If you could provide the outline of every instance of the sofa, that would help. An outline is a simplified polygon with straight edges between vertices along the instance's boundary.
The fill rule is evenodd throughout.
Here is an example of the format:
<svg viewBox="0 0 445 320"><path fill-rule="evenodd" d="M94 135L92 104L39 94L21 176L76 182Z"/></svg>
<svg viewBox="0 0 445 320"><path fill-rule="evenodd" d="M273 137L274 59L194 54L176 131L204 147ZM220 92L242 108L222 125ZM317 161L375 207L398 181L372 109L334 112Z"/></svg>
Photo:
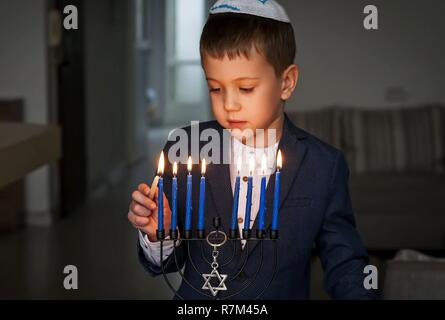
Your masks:
<svg viewBox="0 0 445 320"><path fill-rule="evenodd" d="M419 299L440 300L445 300L445 258L439 258L411 250L402 250L397 253L395 257L386 262L385 267L385 276L383 286L383 298L390 300L408 300Z"/></svg>
<svg viewBox="0 0 445 320"><path fill-rule="evenodd" d="M359 230L368 249L373 250L396 250L403 248L440 251L445 249L445 166L445 108L438 103L429 105L387 109L372 109L337 107L331 107L314 111L295 111L287 112L290 119L298 126L341 150L347 159L350 170L349 188Z"/></svg>
<svg viewBox="0 0 445 320"><path fill-rule="evenodd" d="M340 106L333 106L311 111L287 111L288 116L296 125L341 150L346 157L350 170L349 187L358 230L371 256L371 263L379 268L379 282L385 299L394 299L445 298L444 286L445 264L441 261L421 260L401 258L402 249L418 250L419 256L425 251L440 258L445 256L445 176L445 110L442 104L425 104L425 105L375 109ZM312 298L318 299L328 298L322 287L322 269L318 258L314 254L312 265Z"/></svg>

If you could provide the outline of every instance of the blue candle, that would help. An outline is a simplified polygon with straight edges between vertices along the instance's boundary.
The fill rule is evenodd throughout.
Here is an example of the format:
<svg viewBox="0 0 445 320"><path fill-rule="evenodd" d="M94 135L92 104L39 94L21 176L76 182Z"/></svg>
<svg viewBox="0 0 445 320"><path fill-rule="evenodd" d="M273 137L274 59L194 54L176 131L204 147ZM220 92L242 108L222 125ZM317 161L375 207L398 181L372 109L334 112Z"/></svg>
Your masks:
<svg viewBox="0 0 445 320"><path fill-rule="evenodd" d="M280 170L282 166L282 162L281 151L278 151L277 162L277 166L275 180L274 198L273 207L273 213L271 230L278 230L278 216L279 212L280 192L280 174L281 176Z"/></svg>
<svg viewBox="0 0 445 320"><path fill-rule="evenodd" d="M231 228L232 230L236 230L237 226L238 206L239 199L240 183L240 178L239 174L236 178L234 194L234 199L232 211L232 215Z"/></svg>
<svg viewBox="0 0 445 320"><path fill-rule="evenodd" d="M188 159L188 166L187 164L188 171L187 180L186 201L186 215L185 230L189 231L190 229L191 231L191 223L192 203L192 177L191 173L192 167L192 160L190 156Z"/></svg>
<svg viewBox="0 0 445 320"><path fill-rule="evenodd" d="M163 196L163 180L162 176L160 176L158 182L158 230L163 230L164 228L164 215Z"/></svg>
<svg viewBox="0 0 445 320"><path fill-rule="evenodd" d="M177 226L177 188L178 190L177 183L177 164L178 163L174 162L173 169L173 176L174 174L172 181L172 213L171 230L176 230Z"/></svg>
<svg viewBox="0 0 445 320"><path fill-rule="evenodd" d="M253 181L253 177L252 177L254 169L255 163L253 157L250 162L250 174L248 178L247 194L246 201L245 217L244 224L244 230L249 230L250 228L251 207L252 203L252 195Z"/></svg>
<svg viewBox="0 0 445 320"><path fill-rule="evenodd" d="M235 183L234 198L232 212L231 230L236 230L237 228L238 207L239 202L240 182L240 175L239 177L241 166L241 157L239 157L237 167L237 174Z"/></svg>
<svg viewBox="0 0 445 320"><path fill-rule="evenodd" d="M198 230L204 230L204 221L205 201L205 182L206 184L205 178L206 162L204 158L202 161L202 174L200 182L199 206L199 211Z"/></svg>
<svg viewBox="0 0 445 320"><path fill-rule="evenodd" d="M267 159L266 159L265 155L263 155L262 164L263 176L261 180L260 204L259 217L259 228L257 229L264 231L265 229L265 223L266 203L266 178L265 174L266 164Z"/></svg>

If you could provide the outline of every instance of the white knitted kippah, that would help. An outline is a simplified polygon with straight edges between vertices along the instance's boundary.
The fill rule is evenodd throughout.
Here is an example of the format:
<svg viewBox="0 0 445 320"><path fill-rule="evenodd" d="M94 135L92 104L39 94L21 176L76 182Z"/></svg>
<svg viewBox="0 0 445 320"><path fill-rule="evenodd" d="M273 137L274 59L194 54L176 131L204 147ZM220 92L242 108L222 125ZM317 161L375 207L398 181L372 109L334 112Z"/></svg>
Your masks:
<svg viewBox="0 0 445 320"><path fill-rule="evenodd" d="M290 20L283 7L274 0L219 0L210 8L209 12L212 14L225 13L229 12L232 13L237 13L248 14L276 20L289 23Z"/></svg>

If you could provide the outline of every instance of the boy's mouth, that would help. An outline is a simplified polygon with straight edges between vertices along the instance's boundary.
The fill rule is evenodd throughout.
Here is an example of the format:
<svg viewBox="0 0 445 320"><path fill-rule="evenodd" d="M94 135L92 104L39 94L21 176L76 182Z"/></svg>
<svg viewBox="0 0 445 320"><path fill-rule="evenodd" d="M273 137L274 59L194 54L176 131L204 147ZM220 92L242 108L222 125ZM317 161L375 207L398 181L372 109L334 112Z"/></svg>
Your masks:
<svg viewBox="0 0 445 320"><path fill-rule="evenodd" d="M232 128L243 128L247 123L247 121L237 120L228 120L229 126Z"/></svg>

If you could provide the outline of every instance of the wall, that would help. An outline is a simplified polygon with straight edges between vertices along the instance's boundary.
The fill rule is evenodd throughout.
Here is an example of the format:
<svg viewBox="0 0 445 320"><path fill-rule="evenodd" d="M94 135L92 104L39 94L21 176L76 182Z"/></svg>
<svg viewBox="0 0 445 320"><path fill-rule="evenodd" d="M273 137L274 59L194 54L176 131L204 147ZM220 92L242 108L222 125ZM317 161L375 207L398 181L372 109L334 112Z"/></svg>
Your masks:
<svg viewBox="0 0 445 320"><path fill-rule="evenodd" d="M30 123L45 124L49 122L50 117L49 113L46 32L46 0L23 0L19 1L9 0L0 0L0 97L23 97L25 101L25 121ZM45 166L26 176L26 205L27 214L26 218L29 223L34 225L43 224L49 224L51 220L50 171L49 167Z"/></svg>
<svg viewBox="0 0 445 320"><path fill-rule="evenodd" d="M425 1L404 1L398 0L386 1L338 0L334 1L308 0L278 0L287 11L294 25L298 49L297 62L300 67L300 80L296 93L288 104L288 108L297 109L314 109L333 104L349 105L355 107L382 107L389 104L385 97L387 87L403 87L406 93L406 103L412 104L430 101L445 101L444 79L445 69L445 42L445 27L443 23L443 15L445 11L445 2L429 0ZM379 10L379 31L366 31L363 27L363 8L369 4L375 4Z"/></svg>
<svg viewBox="0 0 445 320"><path fill-rule="evenodd" d="M86 77L85 81L86 95L88 183L92 192L106 183L110 183L113 175L119 174L124 166L126 157L125 138L126 101L126 58L127 50L126 46L127 26L126 17L127 7L124 1L97 0L93 1L85 1L85 71Z"/></svg>

